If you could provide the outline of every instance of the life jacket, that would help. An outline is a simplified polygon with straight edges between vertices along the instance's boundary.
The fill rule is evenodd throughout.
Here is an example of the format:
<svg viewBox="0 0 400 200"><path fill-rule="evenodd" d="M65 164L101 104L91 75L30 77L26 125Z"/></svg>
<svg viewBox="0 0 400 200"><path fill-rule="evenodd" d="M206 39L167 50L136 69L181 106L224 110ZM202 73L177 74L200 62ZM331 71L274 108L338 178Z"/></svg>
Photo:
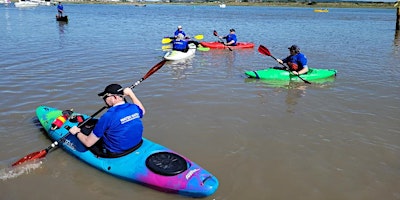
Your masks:
<svg viewBox="0 0 400 200"><path fill-rule="evenodd" d="M300 71L298 64L290 62L288 62L288 66L289 66L291 71Z"/></svg>
<svg viewBox="0 0 400 200"><path fill-rule="evenodd" d="M188 42L185 40L175 40L173 43L173 50L181 51L186 52L187 52L188 48Z"/></svg>

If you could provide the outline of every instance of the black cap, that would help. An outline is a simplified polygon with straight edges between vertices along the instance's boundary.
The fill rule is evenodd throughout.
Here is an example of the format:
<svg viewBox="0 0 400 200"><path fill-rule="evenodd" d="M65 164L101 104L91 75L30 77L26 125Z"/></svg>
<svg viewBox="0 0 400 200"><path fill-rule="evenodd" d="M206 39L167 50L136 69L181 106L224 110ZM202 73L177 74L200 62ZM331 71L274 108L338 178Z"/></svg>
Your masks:
<svg viewBox="0 0 400 200"><path fill-rule="evenodd" d="M103 92L99 93L98 96L104 96L106 94L123 94L123 90L121 85L117 84L111 84L109 85L105 88Z"/></svg>
<svg viewBox="0 0 400 200"><path fill-rule="evenodd" d="M230 32L235 32L235 29L231 28L233 29L230 29Z"/></svg>
<svg viewBox="0 0 400 200"><path fill-rule="evenodd" d="M290 50L300 51L300 49L297 45L293 45L287 48Z"/></svg>

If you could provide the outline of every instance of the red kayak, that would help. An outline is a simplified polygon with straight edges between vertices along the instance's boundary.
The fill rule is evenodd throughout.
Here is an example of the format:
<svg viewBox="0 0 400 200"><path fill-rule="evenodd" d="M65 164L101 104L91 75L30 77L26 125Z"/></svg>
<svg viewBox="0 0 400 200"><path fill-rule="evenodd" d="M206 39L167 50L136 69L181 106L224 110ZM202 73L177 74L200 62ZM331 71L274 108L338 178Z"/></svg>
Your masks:
<svg viewBox="0 0 400 200"><path fill-rule="evenodd" d="M204 47L215 48L220 48L220 49L228 47L231 48L235 49L246 48L254 48L254 43L248 42L237 42L237 45L235 46L226 46L222 43L217 41L215 42L203 42L199 43Z"/></svg>

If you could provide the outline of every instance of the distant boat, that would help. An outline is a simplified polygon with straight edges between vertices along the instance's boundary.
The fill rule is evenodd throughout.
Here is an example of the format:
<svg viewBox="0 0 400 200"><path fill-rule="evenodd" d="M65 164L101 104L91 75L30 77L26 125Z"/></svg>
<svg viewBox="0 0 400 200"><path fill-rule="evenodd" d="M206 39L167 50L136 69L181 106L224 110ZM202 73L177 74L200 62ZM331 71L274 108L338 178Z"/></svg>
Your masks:
<svg viewBox="0 0 400 200"><path fill-rule="evenodd" d="M51 4L52 4L50 0L29 0L31 1L40 4L38 5L51 6Z"/></svg>
<svg viewBox="0 0 400 200"><path fill-rule="evenodd" d="M320 12L320 13L322 12L325 13L330 11L327 9L314 9L314 12Z"/></svg>
<svg viewBox="0 0 400 200"><path fill-rule="evenodd" d="M2 3L6 6L7 6L12 2L9 0L3 0L5 1L1 0L0 1L0 3Z"/></svg>
<svg viewBox="0 0 400 200"><path fill-rule="evenodd" d="M19 0L19 2L16 2L14 3L15 7L20 8L27 8L36 7L40 4L39 3L30 1L28 0Z"/></svg>
<svg viewBox="0 0 400 200"><path fill-rule="evenodd" d="M220 4L219 7L221 8L225 8L226 6L226 4Z"/></svg>
<svg viewBox="0 0 400 200"><path fill-rule="evenodd" d="M146 4L134 4L135 7L146 7Z"/></svg>

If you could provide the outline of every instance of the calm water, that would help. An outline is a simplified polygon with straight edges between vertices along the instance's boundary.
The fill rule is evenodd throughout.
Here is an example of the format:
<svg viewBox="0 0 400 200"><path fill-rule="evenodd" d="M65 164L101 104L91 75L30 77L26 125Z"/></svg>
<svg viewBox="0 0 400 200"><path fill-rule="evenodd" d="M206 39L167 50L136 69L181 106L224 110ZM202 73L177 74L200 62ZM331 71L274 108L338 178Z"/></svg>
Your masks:
<svg viewBox="0 0 400 200"><path fill-rule="evenodd" d="M204 41L216 41L211 31L216 30L223 36L231 27L236 29L240 41L255 42L256 48L251 50L214 50L206 52L197 52L194 58L180 62L170 62L134 89L146 107L145 126L145 137L178 151L214 174L220 180L220 187L215 194L205 199L227 200L246 199L261 200L272 199L330 200L347 199L357 200L400 199L400 91L399 87L400 39L395 33L396 10L392 9L330 9L330 13L314 13L311 8L229 7L221 9L217 6L181 6L149 5L145 7L114 5L66 5L65 10L71 21L67 24L55 22L56 7L39 7L32 9L19 9L12 7L0 7L0 66L2 74L0 81L0 199L94 199L187 199L181 196L159 192L137 184L126 182L93 169L59 149L48 154L45 160L23 169L11 170L9 165L26 154L46 148L51 142L39 129L35 120L35 108L42 104L89 114L101 109L103 102L95 95L107 85L115 82L129 86L146 74L148 70L162 59L161 39L172 34L178 24L190 35L204 34ZM298 44L307 56L311 67L338 69L336 80L308 85L301 83L274 84L245 78L243 71L261 69L277 65L273 59L258 53L256 49L261 44L265 45L275 57L281 58L288 54L287 46Z"/></svg>

